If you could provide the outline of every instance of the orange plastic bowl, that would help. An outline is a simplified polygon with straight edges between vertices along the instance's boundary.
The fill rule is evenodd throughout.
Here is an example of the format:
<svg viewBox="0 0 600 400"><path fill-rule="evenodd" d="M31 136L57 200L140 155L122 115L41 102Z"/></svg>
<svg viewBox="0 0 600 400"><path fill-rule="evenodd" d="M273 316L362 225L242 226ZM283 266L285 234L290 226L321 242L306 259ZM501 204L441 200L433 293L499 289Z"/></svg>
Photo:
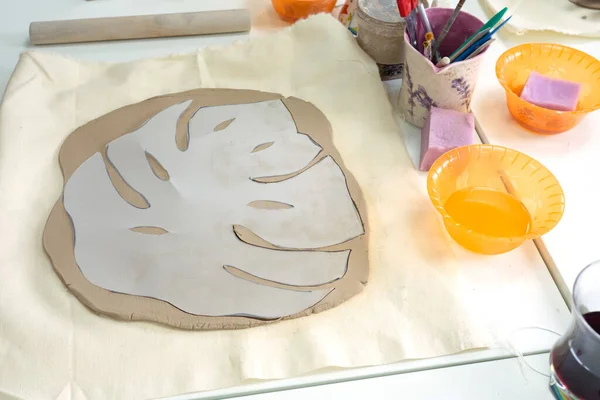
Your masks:
<svg viewBox="0 0 600 400"><path fill-rule="evenodd" d="M590 112L600 108L600 61L587 54L572 48L556 44L538 43L533 43L513 47L500 56L496 64L496 76L506 92L507 105L511 114L521 125L537 133L548 134L557 134L568 130L576 125ZM578 82L583 85L576 111L556 111L540 107L524 101L519 96L532 70L547 76Z"/></svg>
<svg viewBox="0 0 600 400"><path fill-rule="evenodd" d="M310 15L324 12L327 13L331 13L336 4L336 0L272 0L272 4L275 10L283 20L290 22L294 22L300 19L306 18Z"/></svg>
<svg viewBox="0 0 600 400"><path fill-rule="evenodd" d="M525 240L537 238L553 229L562 217L565 203L563 191L553 174L537 161L518 151L499 146L480 144L460 147L449 151L436 160L429 171L427 183L428 193L433 204L442 216L445 227L451 237L462 246L472 251L483 254L497 254L507 252L521 245ZM518 235L506 235L501 232L503 224L515 216L510 214L513 210L522 211L527 218L526 230ZM464 218L457 218L456 208L450 209L450 203L457 204L451 200L459 195L474 191L483 195L463 204L463 215L472 219L468 223L464 223ZM477 213L490 204L498 205L500 214L488 215ZM492 201L500 199L500 203L496 202L486 203L491 197Z"/></svg>

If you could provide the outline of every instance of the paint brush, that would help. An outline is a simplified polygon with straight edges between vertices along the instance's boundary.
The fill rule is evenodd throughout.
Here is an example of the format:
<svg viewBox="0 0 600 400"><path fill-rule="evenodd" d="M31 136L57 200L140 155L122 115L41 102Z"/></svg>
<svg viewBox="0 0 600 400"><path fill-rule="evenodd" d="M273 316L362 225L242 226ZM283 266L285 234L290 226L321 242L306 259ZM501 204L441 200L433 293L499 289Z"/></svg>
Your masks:
<svg viewBox="0 0 600 400"><path fill-rule="evenodd" d="M441 33L437 39L433 49L433 54L435 54L439 61L438 51L441 44L450 30L455 21L458 16L460 11L466 0L459 0L458 4L452 13L450 17L442 29Z"/></svg>
<svg viewBox="0 0 600 400"><path fill-rule="evenodd" d="M411 12L408 17L408 19L411 23L412 28L414 37L413 46L415 48L417 48L417 42L418 40L416 28L417 28L417 7L419 3L419 0L411 0Z"/></svg>
<svg viewBox="0 0 600 400"><path fill-rule="evenodd" d="M417 10L421 18L426 29L426 32L433 32L431 27L430 22L427 16L424 5L420 3L419 3L417 7Z"/></svg>
<svg viewBox="0 0 600 400"><path fill-rule="evenodd" d="M414 48L417 48L417 42L416 21L416 15L414 10L413 9L405 19L409 33L410 39L411 39L411 43Z"/></svg>
<svg viewBox="0 0 600 400"><path fill-rule="evenodd" d="M423 55L431 61L433 57L431 44L433 40L433 33L428 31L425 35L425 39L423 43Z"/></svg>
<svg viewBox="0 0 600 400"><path fill-rule="evenodd" d="M460 50L456 51L449 57L450 61L451 63L473 44L485 36L490 32L491 28L487 28L472 36L471 38Z"/></svg>
<svg viewBox="0 0 600 400"><path fill-rule="evenodd" d="M478 48L465 59L466 60L470 59L478 55L479 54L495 41L495 39L494 38L490 38L490 39Z"/></svg>
<svg viewBox="0 0 600 400"><path fill-rule="evenodd" d="M497 13L491 18L480 28L455 50L450 57L451 59L458 52L462 49L472 44L473 42L469 43L473 38L475 36L485 29L492 29L502 18L508 9L506 6L505 8L501 10Z"/></svg>
<svg viewBox="0 0 600 400"><path fill-rule="evenodd" d="M513 17L511 15L499 25L482 38L473 44L455 59L455 62L462 61L468 57L480 47L483 45L500 29Z"/></svg>
<svg viewBox="0 0 600 400"><path fill-rule="evenodd" d="M396 3L399 10L400 16L405 19L407 31L411 45L416 48L417 46L416 21L416 17L415 10L417 6L418 0L396 0Z"/></svg>
<svg viewBox="0 0 600 400"><path fill-rule="evenodd" d="M431 25L424 8L423 4L419 3L417 6L417 10L425 27L426 31L425 39L424 44L424 55L430 60L432 60L433 56L431 52L432 48L435 44L435 39L432 30ZM425 54L425 45L426 43L428 48L429 46L429 50L428 54ZM430 37L427 36L430 35Z"/></svg>

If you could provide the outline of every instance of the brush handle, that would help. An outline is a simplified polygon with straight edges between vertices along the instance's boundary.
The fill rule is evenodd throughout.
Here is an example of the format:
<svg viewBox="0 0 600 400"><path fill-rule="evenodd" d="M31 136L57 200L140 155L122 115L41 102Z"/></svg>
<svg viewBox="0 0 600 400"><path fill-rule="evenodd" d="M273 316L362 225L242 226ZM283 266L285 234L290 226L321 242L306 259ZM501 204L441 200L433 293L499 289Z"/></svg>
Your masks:
<svg viewBox="0 0 600 400"><path fill-rule="evenodd" d="M470 46L457 57L455 58L454 62L457 62L465 60L468 57L481 46L486 43L491 39L492 35L493 34L489 33Z"/></svg>
<svg viewBox="0 0 600 400"><path fill-rule="evenodd" d="M513 17L510 16L495 28L482 38L473 44L463 52L457 57L456 57L455 61L462 61L469 57L471 54L484 44L500 29Z"/></svg>
<svg viewBox="0 0 600 400"><path fill-rule="evenodd" d="M456 56L455 62L462 61L468 58L472 53L476 51L482 46L491 40L492 34L491 32L480 39L468 48L457 57Z"/></svg>
<svg viewBox="0 0 600 400"><path fill-rule="evenodd" d="M426 13L425 8L420 2L417 6L417 10L425 27L427 33L431 33L433 37L432 27ZM435 45L435 37L429 41L429 49L428 54L423 54L430 60L434 60L436 56L432 50Z"/></svg>
<svg viewBox="0 0 600 400"><path fill-rule="evenodd" d="M31 43L35 45L73 43L117 40L182 36L250 31L250 15L247 9L230 10L169 14L116 17L54 21L32 22L29 29Z"/></svg>
<svg viewBox="0 0 600 400"><path fill-rule="evenodd" d="M495 40L494 38L490 38L490 39L478 48L465 59L466 60L470 59L480 54L484 50L492 44Z"/></svg>
<svg viewBox="0 0 600 400"><path fill-rule="evenodd" d="M449 57L451 62L458 58L463 52L469 49L471 45L475 43L486 35L490 32L490 28L487 28L483 30L474 35L471 39L462 46L462 48L456 51Z"/></svg>
<svg viewBox="0 0 600 400"><path fill-rule="evenodd" d="M402 18L406 18L410 13L412 10L412 4L411 0L397 0L397 6L399 10L400 15Z"/></svg>
<svg viewBox="0 0 600 400"><path fill-rule="evenodd" d="M418 37L417 39L416 22L416 17L415 12L413 9L405 19L406 24L408 33L409 33L409 38L411 42L411 45L415 48L417 48L417 43Z"/></svg>
<svg viewBox="0 0 600 400"><path fill-rule="evenodd" d="M441 33L436 40L435 46L433 50L434 53L437 53L441 44L445 38L458 16L462 7L466 0L459 0L458 4L451 15L449 19L443 28Z"/></svg>
<svg viewBox="0 0 600 400"><path fill-rule="evenodd" d="M423 4L419 3L417 7L417 10L426 29L426 32L432 32L432 29L424 7Z"/></svg>
<svg viewBox="0 0 600 400"><path fill-rule="evenodd" d="M464 48L472 43L471 40L478 34L482 31L486 29L490 30L499 22L507 11L507 7L504 8L497 13L491 18L479 29L472 35L456 50L452 53L451 57L456 57L458 52Z"/></svg>

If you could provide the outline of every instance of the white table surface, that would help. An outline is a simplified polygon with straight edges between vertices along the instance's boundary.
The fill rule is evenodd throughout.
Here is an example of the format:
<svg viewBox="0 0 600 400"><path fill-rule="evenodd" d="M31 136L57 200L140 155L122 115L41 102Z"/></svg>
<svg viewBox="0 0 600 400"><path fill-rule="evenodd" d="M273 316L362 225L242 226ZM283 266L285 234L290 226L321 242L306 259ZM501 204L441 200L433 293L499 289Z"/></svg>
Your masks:
<svg viewBox="0 0 600 400"><path fill-rule="evenodd" d="M246 7L250 7L253 17L253 35L264 34L286 25L276 17L267 0L51 0L25 0L4 8L0 14L0 88L4 88L17 61L20 52L32 49L28 43L28 23L35 20L43 20L192 11ZM533 385L515 370L515 359L485 363L480 361L499 360L512 356L503 343L495 349L475 351L450 356L340 372L344 378L328 375L317 375L272 383L272 387L306 386L333 380L347 380L410 372L412 373L365 380L359 386L376 388L386 382L392 392L412 381L416 385L423 380L433 379L448 383L456 381L454 377L463 374L480 374L481 379L458 380L453 386L456 394L464 390L464 399L482 399L481 393L498 392L501 398L548 398L545 382ZM569 320L568 311L541 258L531 242L514 251L497 257L482 257L463 250L457 246L454 253L461 265L479 268L481 274L502 269L504 284L514 285L516 297L499 299L495 295L495 282L490 282L490 286L473 288L473 296L481 303L477 314L486 320L491 311L503 314L502 304L526 304L537 311L537 320L517 321L509 314L502 316L514 326L524 327L537 326L563 332ZM249 34L231 34L197 37L49 46L40 49L89 60L110 61L121 61L193 51L200 47L224 44L246 39ZM510 341L520 352L544 359L556 337L537 330L503 331L501 326L497 326L500 342ZM418 158L419 132L415 129L403 123L402 130L406 145L413 159ZM478 3L472 0L466 7L467 11L484 18ZM551 249L558 264L573 264L573 258L558 257L560 250ZM333 386L320 386L324 391L320 394L306 391L304 396L324 397ZM506 384L500 379L487 381L486 374L506 376ZM387 86L392 94L399 88L397 81ZM490 133L490 139L505 139L486 128ZM238 394L248 393L249 388L232 389ZM513 397L510 393L533 393L529 396ZM334 388L346 387L350 383L339 383ZM284 396L297 396L291 391L286 391ZM423 174L423 193L425 196L425 174ZM425 393L433 394L431 387ZM416 397L416 392L412 399L429 397Z"/></svg>
<svg viewBox="0 0 600 400"><path fill-rule="evenodd" d="M500 40L491 47L482 67L486 72L485 78L478 81L473 109L478 118L487 139L491 143L513 148L531 156L546 166L557 178L565 192L566 206L564 216L555 229L542 238L547 250L547 260L556 277L561 290L568 297L577 275L586 265L600 259L600 158L600 110L588 115L578 126L567 132L555 135L542 135L531 133L514 121L506 108L505 92L496 79L494 69L497 58L507 49L520 44L536 42L549 42L561 44L581 50L600 60L600 39L570 36L551 33L531 33L519 36L503 30L500 35ZM489 109L501 110L500 112L486 113ZM600 17L600 11L589 11L595 14Z"/></svg>
<svg viewBox="0 0 600 400"><path fill-rule="evenodd" d="M255 384L231 390L215 391L211 393L182 395L170 398L169 400L211 400L232 398L242 395L248 400L362 399L391 400L401 400L405 399L416 400L485 400L489 399L508 400L553 400L552 396L548 389L548 363L549 354L541 354L520 359L514 358L469 364L446 368L438 368L403 374L388 375L367 379L358 379L354 376L347 376L330 374L327 381L316 381L312 378L303 378L287 381L284 386L278 381Z"/></svg>

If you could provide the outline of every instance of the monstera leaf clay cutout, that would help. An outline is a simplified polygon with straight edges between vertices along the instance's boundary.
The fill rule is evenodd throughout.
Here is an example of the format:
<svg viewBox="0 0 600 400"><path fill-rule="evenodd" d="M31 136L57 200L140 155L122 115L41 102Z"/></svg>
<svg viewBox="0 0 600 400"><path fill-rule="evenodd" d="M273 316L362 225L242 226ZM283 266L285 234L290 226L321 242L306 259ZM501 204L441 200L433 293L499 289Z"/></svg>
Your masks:
<svg viewBox="0 0 600 400"><path fill-rule="evenodd" d="M368 268L364 203L357 185L332 144L330 126L323 114L309 103L262 92L207 89L155 98L116 110L76 130L66 140L58 156L65 180L64 192L49 217L44 234L44 245L58 274L81 301L97 312L125 319L150 320L191 329L242 328L328 309L358 293L366 283Z"/></svg>

